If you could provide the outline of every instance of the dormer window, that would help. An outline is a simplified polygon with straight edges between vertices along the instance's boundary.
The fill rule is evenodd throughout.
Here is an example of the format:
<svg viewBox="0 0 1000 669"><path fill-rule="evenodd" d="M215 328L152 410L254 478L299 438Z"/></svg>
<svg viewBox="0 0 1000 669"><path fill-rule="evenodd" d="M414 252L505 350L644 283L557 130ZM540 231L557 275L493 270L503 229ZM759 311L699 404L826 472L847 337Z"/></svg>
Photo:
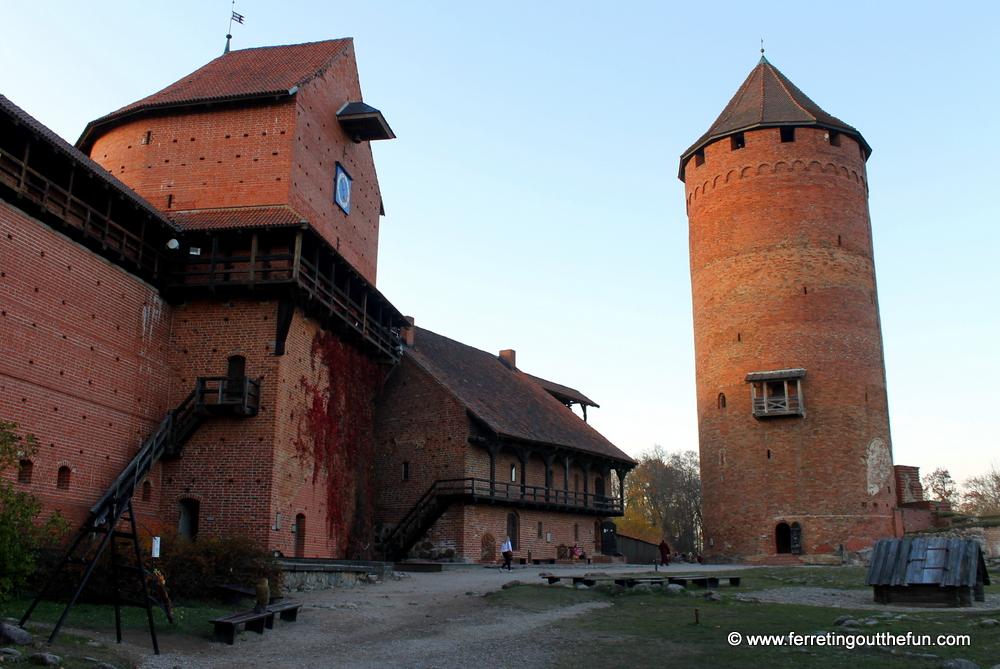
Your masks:
<svg viewBox="0 0 1000 669"><path fill-rule="evenodd" d="M752 406L753 414L757 419L777 416L805 416L802 389L802 381L805 376L805 369L801 368L749 373L744 381L751 384Z"/></svg>

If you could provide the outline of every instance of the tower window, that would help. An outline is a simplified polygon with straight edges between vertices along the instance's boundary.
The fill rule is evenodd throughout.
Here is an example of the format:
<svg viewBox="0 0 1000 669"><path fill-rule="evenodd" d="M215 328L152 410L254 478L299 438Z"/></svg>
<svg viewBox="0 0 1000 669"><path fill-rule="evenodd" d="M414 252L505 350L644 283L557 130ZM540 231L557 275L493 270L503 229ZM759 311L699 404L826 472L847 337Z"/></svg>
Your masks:
<svg viewBox="0 0 1000 669"><path fill-rule="evenodd" d="M58 469L57 476L57 489L62 490L68 490L70 486L71 476L71 469L67 466L63 466Z"/></svg>
<svg viewBox="0 0 1000 669"><path fill-rule="evenodd" d="M726 403L726 397L724 393L719 393L717 399L717 404L719 409L726 408L727 404Z"/></svg>
<svg viewBox="0 0 1000 669"><path fill-rule="evenodd" d="M781 126L780 129L780 138L782 143L790 143L795 141L795 128L791 126Z"/></svg>
<svg viewBox="0 0 1000 669"><path fill-rule="evenodd" d="M745 140L744 133L740 132L730 136L731 142L731 150L736 150L745 148Z"/></svg>
<svg viewBox="0 0 1000 669"><path fill-rule="evenodd" d="M802 392L802 380L805 375L805 370L801 368L751 373L746 376L746 382L751 384L752 408L754 416L758 418L777 416L805 416Z"/></svg>
<svg viewBox="0 0 1000 669"><path fill-rule="evenodd" d="M410 477L410 464L407 460L402 463L402 481L409 481Z"/></svg>
<svg viewBox="0 0 1000 669"><path fill-rule="evenodd" d="M540 520L537 524L537 538L541 539L543 536L543 524Z"/></svg>
<svg viewBox="0 0 1000 669"><path fill-rule="evenodd" d="M695 166L700 166L704 164L705 160L704 148L697 150L694 155Z"/></svg>
<svg viewBox="0 0 1000 669"><path fill-rule="evenodd" d="M841 145L840 133L835 132L831 132L829 139L831 146L840 147Z"/></svg>
<svg viewBox="0 0 1000 669"><path fill-rule="evenodd" d="M517 482L517 467L515 464L511 464L510 469L510 482Z"/></svg>

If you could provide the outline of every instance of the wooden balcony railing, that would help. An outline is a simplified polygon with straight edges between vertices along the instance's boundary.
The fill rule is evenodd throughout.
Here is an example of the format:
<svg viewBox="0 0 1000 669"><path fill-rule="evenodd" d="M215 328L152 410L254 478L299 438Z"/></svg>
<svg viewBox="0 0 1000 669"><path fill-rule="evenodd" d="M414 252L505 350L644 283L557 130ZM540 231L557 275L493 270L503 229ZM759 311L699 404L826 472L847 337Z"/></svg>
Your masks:
<svg viewBox="0 0 1000 669"><path fill-rule="evenodd" d="M28 166L25 160L0 149L0 183L13 189L17 196L33 204L39 209L39 213L53 215L66 225L74 229L88 241L97 244L102 251L111 252L154 275L163 274L167 268L166 256L161 250L119 224L114 218L115 204L117 198L108 193L106 202L102 202L100 210L72 193L73 174L69 176L68 187L60 186L44 174ZM133 226L143 231L145 226Z"/></svg>
<svg viewBox="0 0 1000 669"><path fill-rule="evenodd" d="M803 406L800 396L792 395L793 396L771 397L757 397L753 398L753 412L756 417L787 415L801 415L803 412Z"/></svg>
<svg viewBox="0 0 1000 669"><path fill-rule="evenodd" d="M552 487L540 486L475 478L437 480L435 492L438 497L459 497L474 501L483 501L507 503L512 505L575 511L604 515L620 515L624 512L622 499L595 493L565 490Z"/></svg>
<svg viewBox="0 0 1000 669"><path fill-rule="evenodd" d="M341 325L374 346L383 354L395 360L399 357L400 341L394 322L395 309L342 259L336 257L327 249L322 260L315 246L321 243L319 238L309 240L308 246L313 247L312 258L303 253L303 232L297 231L286 247L264 253L258 250L258 233L251 234L251 249L230 255L220 254L217 236L211 249L178 263L172 272L171 289L181 291L207 287L212 290L241 287L258 288L285 285L296 286L319 314L337 318Z"/></svg>

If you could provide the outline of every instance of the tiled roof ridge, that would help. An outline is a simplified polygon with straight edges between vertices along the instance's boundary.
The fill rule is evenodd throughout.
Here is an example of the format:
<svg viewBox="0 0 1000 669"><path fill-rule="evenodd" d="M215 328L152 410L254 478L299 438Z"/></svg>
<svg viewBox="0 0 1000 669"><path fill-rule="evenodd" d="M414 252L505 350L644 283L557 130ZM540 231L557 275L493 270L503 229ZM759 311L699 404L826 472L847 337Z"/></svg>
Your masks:
<svg viewBox="0 0 1000 669"><path fill-rule="evenodd" d="M474 419L500 438L571 450L625 463L635 463L633 459L573 412L524 372L507 368L496 355L422 328L414 327L414 347L406 349L408 358L412 362Z"/></svg>
<svg viewBox="0 0 1000 669"><path fill-rule="evenodd" d="M341 56L353 41L348 37L289 45L273 45L234 50L217 57L187 75L156 92L88 123L76 144L82 150L92 141L91 136L97 128L140 113L175 107L250 100L264 97L293 95L299 87L324 74L334 60ZM260 52L274 51L276 56L282 52L302 51L307 52L313 46L330 44L334 48L327 54L322 54L320 63L312 66L304 73L294 71L294 67L304 67L304 63L299 62L292 66L286 76L294 78L282 80L280 73L272 73L272 79L280 80L280 85L273 83L269 86L255 89L251 86L239 87L250 74L243 71L243 80L232 76L225 86L211 81L212 75L226 65L246 60ZM189 88L196 88L200 85L203 89L192 91L189 95L172 98L171 94ZM299 60L310 60L305 52ZM218 89L218 95L209 94L213 88ZM268 62L272 66L278 59L270 58Z"/></svg>

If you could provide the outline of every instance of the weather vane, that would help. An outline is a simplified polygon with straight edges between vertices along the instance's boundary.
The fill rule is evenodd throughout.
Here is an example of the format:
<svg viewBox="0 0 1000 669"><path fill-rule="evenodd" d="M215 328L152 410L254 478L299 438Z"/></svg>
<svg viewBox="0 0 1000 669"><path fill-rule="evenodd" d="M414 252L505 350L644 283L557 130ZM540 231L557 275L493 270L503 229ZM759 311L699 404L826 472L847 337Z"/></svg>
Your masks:
<svg viewBox="0 0 1000 669"><path fill-rule="evenodd" d="M764 43L762 38L761 37L760 42L761 46L760 51L762 55L763 55L765 51L764 47Z"/></svg>
<svg viewBox="0 0 1000 669"><path fill-rule="evenodd" d="M239 24L244 25L244 16L235 11L235 0L232 0L232 8L229 23L229 28L226 37L226 45L224 51L224 55L230 52L230 44L232 37L232 25L234 21Z"/></svg>

